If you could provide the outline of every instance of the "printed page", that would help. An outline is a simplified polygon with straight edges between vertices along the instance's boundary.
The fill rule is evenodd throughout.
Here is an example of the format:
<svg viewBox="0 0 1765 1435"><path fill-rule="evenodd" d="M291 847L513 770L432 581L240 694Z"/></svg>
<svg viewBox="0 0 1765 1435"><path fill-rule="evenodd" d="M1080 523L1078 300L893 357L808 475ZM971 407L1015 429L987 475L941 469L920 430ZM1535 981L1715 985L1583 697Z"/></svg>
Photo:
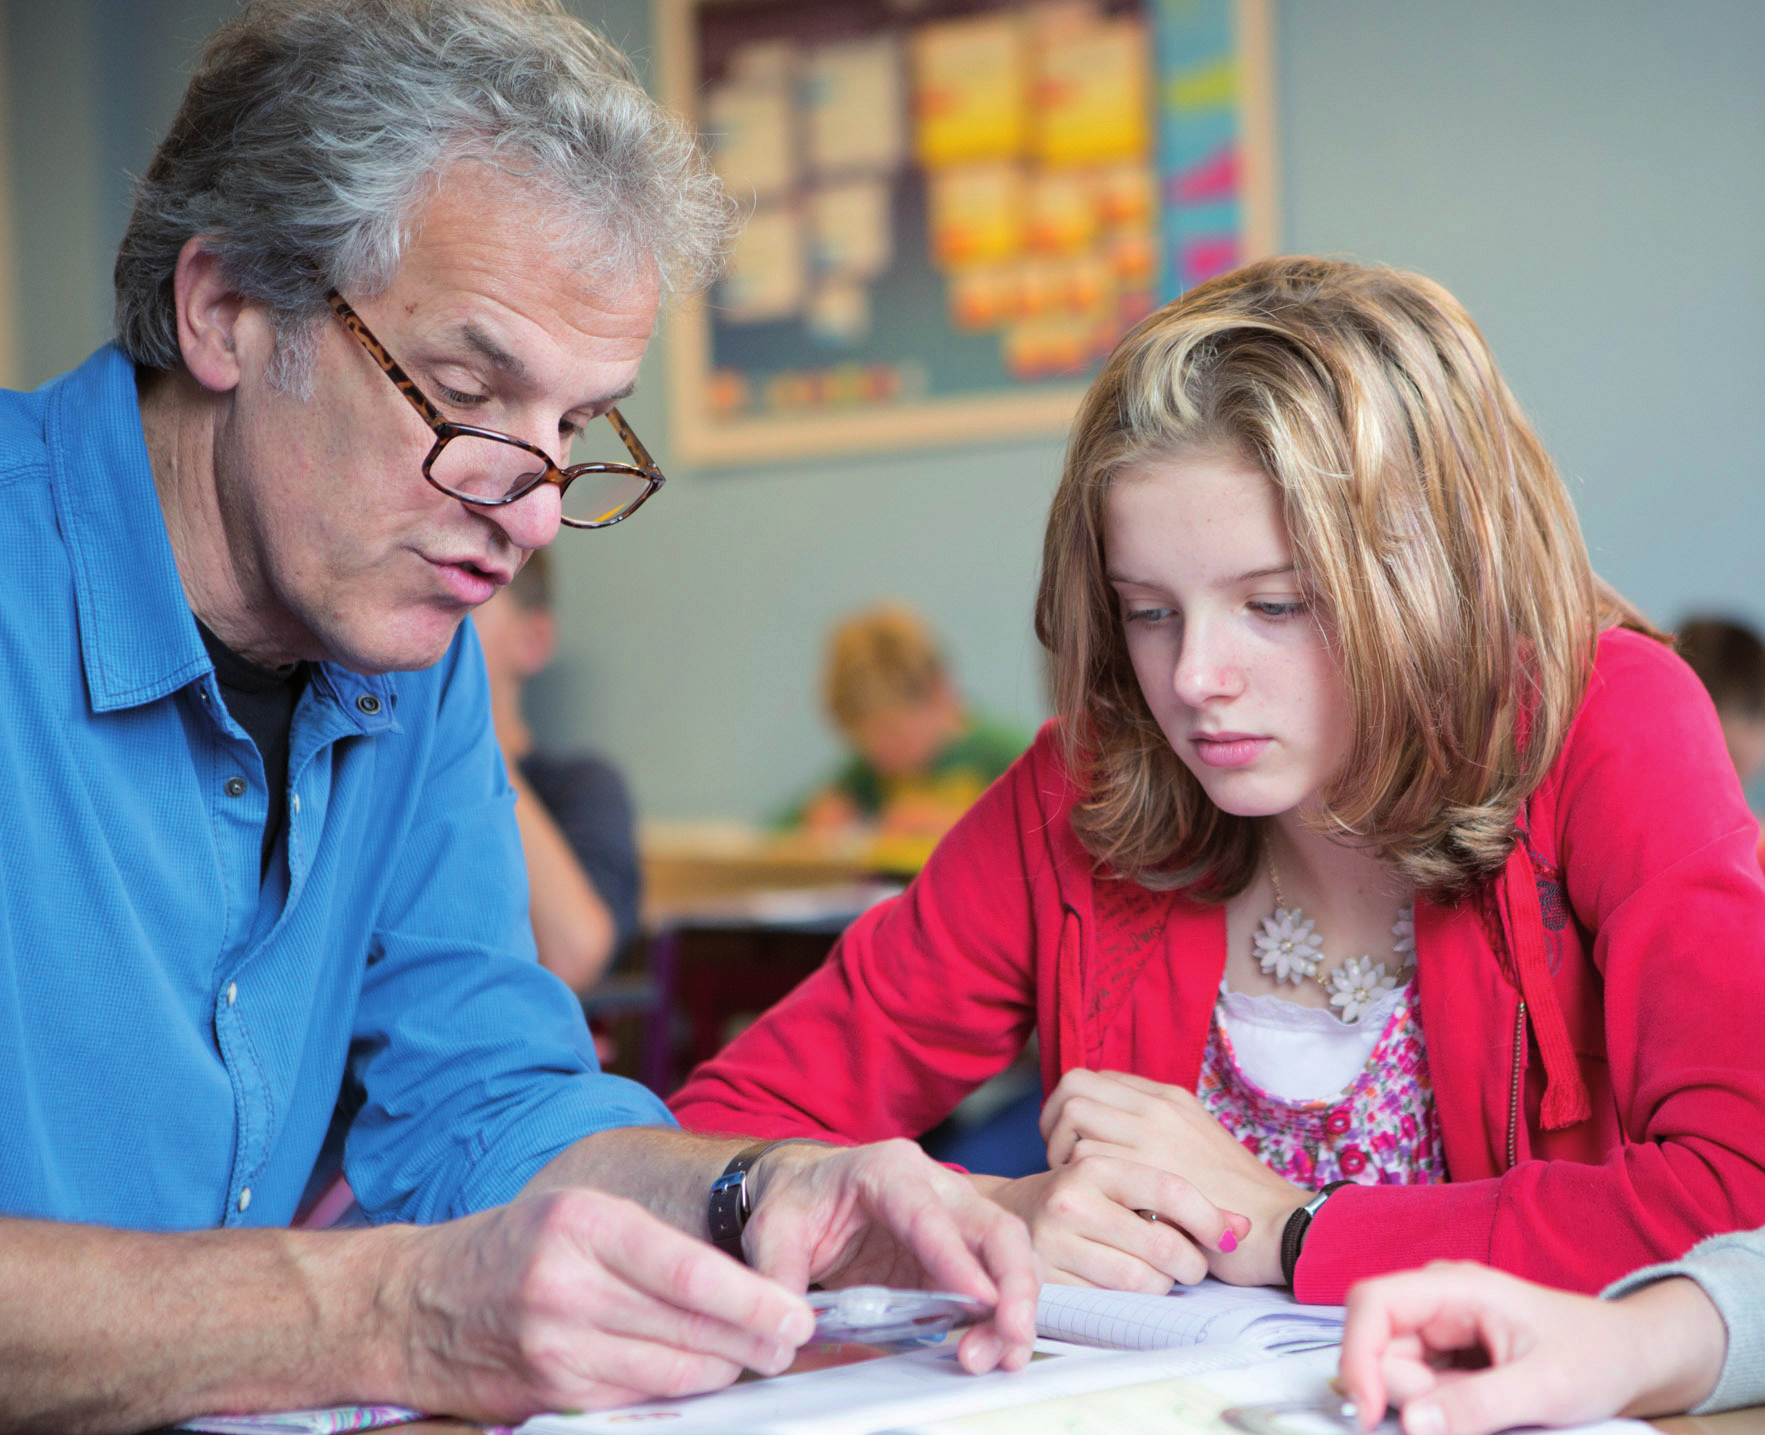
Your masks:
<svg viewBox="0 0 1765 1435"><path fill-rule="evenodd" d="M1290 1357L1266 1357L1233 1369L1115 1386L1082 1396L1058 1396L998 1411L899 1425L877 1435L1230 1435L1244 1427L1226 1421L1224 1411L1234 1407L1248 1411L1282 1405L1289 1407L1284 1428L1299 1432L1340 1430L1340 1435L1359 1435L1358 1428L1341 1419L1331 1382L1336 1366L1335 1350ZM1653 1435L1652 1426L1634 1420L1609 1420L1571 1428L1560 1435ZM1394 1416L1386 1418L1374 1435L1398 1435L1400 1428ZM1309 1407L1310 1414L1295 1413L1295 1405Z"/></svg>
<svg viewBox="0 0 1765 1435"><path fill-rule="evenodd" d="M1335 1344L1339 1340L1344 1311L1342 1307L1301 1305L1285 1290L1231 1286L1209 1278L1195 1287L1178 1287L1164 1297L1048 1284L1042 1288L1037 1318L1039 1332L1048 1338L1125 1350L1242 1342L1271 1353L1291 1353Z"/></svg>
<svg viewBox="0 0 1765 1435"><path fill-rule="evenodd" d="M655 1402L606 1412L538 1417L521 1427L519 1435L628 1435L633 1430L660 1429L671 1435L725 1435L732 1431L760 1435L856 1435L1168 1377L1244 1365L1264 1358L1246 1346L1108 1354L1093 1350L1064 1353L1051 1343L1039 1342L1033 1363L1022 1372L970 1376L956 1364L954 1342L920 1351L801 1374L745 1381L724 1391L686 1400Z"/></svg>

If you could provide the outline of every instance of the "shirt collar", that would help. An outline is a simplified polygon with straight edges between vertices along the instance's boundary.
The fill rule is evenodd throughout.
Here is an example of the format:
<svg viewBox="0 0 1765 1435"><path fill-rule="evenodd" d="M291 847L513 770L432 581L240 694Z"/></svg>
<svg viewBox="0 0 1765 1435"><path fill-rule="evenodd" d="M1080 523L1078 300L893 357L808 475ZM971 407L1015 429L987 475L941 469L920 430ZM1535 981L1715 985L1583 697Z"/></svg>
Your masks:
<svg viewBox="0 0 1765 1435"><path fill-rule="evenodd" d="M213 671L179 577L152 474L142 427L133 362L113 344L96 351L83 365L53 381L45 419L52 491L72 567L83 662L93 709L103 713L149 703ZM367 677L325 662L314 666L315 683L363 733L398 729L393 716L396 688L390 675Z"/></svg>
<svg viewBox="0 0 1765 1435"><path fill-rule="evenodd" d="M45 416L53 495L72 566L83 662L94 710L112 711L156 700L211 669L182 587L154 485L142 427L132 362L114 345L106 345L76 369L56 380Z"/></svg>

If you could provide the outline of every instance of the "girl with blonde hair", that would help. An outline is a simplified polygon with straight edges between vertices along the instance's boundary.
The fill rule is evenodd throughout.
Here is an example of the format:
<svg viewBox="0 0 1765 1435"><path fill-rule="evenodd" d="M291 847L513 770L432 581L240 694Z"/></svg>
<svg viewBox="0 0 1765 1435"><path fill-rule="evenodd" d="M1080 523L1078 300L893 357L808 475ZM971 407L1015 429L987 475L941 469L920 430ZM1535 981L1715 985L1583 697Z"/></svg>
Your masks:
<svg viewBox="0 0 1765 1435"><path fill-rule="evenodd" d="M1765 999L1765 895L1749 816L1707 698L1673 651L1593 574L1565 488L1464 309L1438 285L1405 272L1285 257L1223 275L1152 315L1122 341L1081 404L1049 520L1035 626L1050 655L1057 719L952 833L905 896L855 923L823 970L694 1077L671 1104L690 1127L863 1140L924 1131L1039 1032L1050 1171L1015 1181L973 1178L1029 1222L1053 1279L1153 1291L1206 1274L1337 1302L1354 1279L1440 1257L1466 1258L1583 1291L1765 1214L1765 1048L1755 1030Z"/></svg>

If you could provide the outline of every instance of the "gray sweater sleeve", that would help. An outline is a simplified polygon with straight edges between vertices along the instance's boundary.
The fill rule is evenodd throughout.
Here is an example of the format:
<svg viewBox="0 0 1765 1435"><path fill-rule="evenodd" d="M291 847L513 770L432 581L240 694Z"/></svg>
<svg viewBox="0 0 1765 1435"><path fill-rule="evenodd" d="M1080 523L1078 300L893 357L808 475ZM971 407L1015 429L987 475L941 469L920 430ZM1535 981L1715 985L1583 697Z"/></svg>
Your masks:
<svg viewBox="0 0 1765 1435"><path fill-rule="evenodd" d="M1720 1235L1704 1240L1678 1261L1648 1267L1620 1279L1602 1293L1603 1298L1616 1298L1665 1279L1683 1276L1697 1282L1717 1308L1727 1328L1727 1354L1718 1382L1710 1396L1691 1413L1700 1414L1765 1403L1765 1229Z"/></svg>

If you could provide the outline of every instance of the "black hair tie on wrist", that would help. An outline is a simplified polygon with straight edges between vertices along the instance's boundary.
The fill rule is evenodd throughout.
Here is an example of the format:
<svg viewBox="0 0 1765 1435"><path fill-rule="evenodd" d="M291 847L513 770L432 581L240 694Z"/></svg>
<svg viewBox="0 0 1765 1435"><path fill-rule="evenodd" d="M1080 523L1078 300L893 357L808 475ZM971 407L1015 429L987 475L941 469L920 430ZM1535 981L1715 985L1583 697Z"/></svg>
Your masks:
<svg viewBox="0 0 1765 1435"><path fill-rule="evenodd" d="M1290 1287L1294 1284L1296 1269L1310 1225L1331 1194L1343 1187L1357 1184L1350 1180L1339 1180L1327 1184L1308 1201L1291 1213L1283 1229L1281 1244L1281 1265L1284 1282Z"/></svg>

